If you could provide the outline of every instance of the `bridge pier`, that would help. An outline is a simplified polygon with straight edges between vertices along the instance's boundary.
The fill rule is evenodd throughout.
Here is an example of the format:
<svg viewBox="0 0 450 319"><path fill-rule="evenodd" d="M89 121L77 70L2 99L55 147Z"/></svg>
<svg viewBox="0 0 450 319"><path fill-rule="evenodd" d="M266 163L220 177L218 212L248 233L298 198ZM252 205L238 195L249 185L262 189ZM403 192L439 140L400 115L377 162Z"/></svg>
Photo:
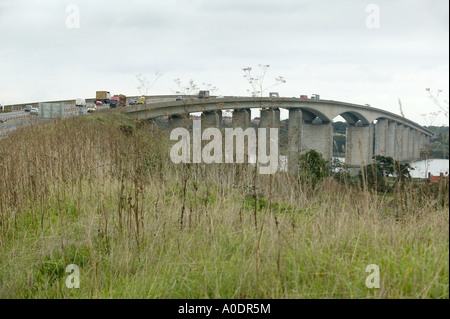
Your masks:
<svg viewBox="0 0 450 319"><path fill-rule="evenodd" d="M259 128L265 129L266 137L265 146L265 150L261 150L267 155L268 155L275 150L270 149L270 128L275 128L280 129L280 111L277 107L272 109L261 109ZM277 143L277 151L277 155L279 152L279 143ZM258 133L258 142L260 137ZM278 136L279 138L279 131ZM258 146L259 148L259 141ZM279 158L278 161L279 163Z"/></svg>
<svg viewBox="0 0 450 319"><path fill-rule="evenodd" d="M427 145L426 140L426 136L422 134L420 140L421 140L420 145L421 145L420 147L420 151L422 152L426 151Z"/></svg>
<svg viewBox="0 0 450 319"><path fill-rule="evenodd" d="M295 174L298 170L298 162L300 154L301 149L302 131L302 125L303 119L301 110L297 108L290 108L289 111L288 139L288 169L291 174Z"/></svg>
<svg viewBox="0 0 450 319"><path fill-rule="evenodd" d="M202 129L211 128L215 128L222 129L222 111L220 110L216 110L212 111L207 111L203 112L204 122L204 126L203 124Z"/></svg>
<svg viewBox="0 0 450 319"><path fill-rule="evenodd" d="M414 138L414 152L413 157L414 159L418 159L420 158L421 142L421 136L419 132L417 131L415 131Z"/></svg>
<svg viewBox="0 0 450 319"><path fill-rule="evenodd" d="M402 127L401 134L400 146L401 145L400 161L408 161L409 159L409 127L407 127L403 125Z"/></svg>
<svg viewBox="0 0 450 319"><path fill-rule="evenodd" d="M234 109L232 115L232 128L240 128L245 131L249 126L250 128L251 118L251 109L247 108L245 109ZM249 163L248 152L248 148L249 144L247 138L244 138L244 163Z"/></svg>
<svg viewBox="0 0 450 319"><path fill-rule="evenodd" d="M243 129L244 130L250 126L251 120L251 109L236 109L233 111L232 118L232 126L233 128L237 128L239 127Z"/></svg>
<svg viewBox="0 0 450 319"><path fill-rule="evenodd" d="M388 143L389 125L389 121L386 119L381 119L376 123L375 130L375 155L388 156Z"/></svg>
<svg viewBox="0 0 450 319"><path fill-rule="evenodd" d="M396 147L396 139L397 123L394 121L389 121L388 124L388 131L386 143L387 143L386 148L386 156L393 157L391 158L395 159L398 157Z"/></svg>
<svg viewBox="0 0 450 319"><path fill-rule="evenodd" d="M357 126L351 125L347 127L346 136L346 164L350 166L358 166L367 165L372 162L373 152L373 126L374 125L370 124L365 126Z"/></svg>
<svg viewBox="0 0 450 319"><path fill-rule="evenodd" d="M331 161L333 153L333 127L331 123L317 124L307 123L303 123L302 131L301 148L301 154L305 153L312 149L322 154L325 161Z"/></svg>
<svg viewBox="0 0 450 319"><path fill-rule="evenodd" d="M271 128L275 128L279 129L280 127L280 111L277 107L273 109L261 109L259 128L263 128L267 129ZM270 143L270 130L266 130L266 154L268 154L269 147Z"/></svg>
<svg viewBox="0 0 450 319"><path fill-rule="evenodd" d="M395 143L396 147L395 158L393 158L397 161L401 161L402 159L402 155L403 151L402 142L403 129L404 129L403 125L399 123L398 122L396 128L397 126L395 137Z"/></svg>
<svg viewBox="0 0 450 319"><path fill-rule="evenodd" d="M414 159L414 144L415 130L414 130L410 128L409 127L408 144L408 161Z"/></svg>
<svg viewBox="0 0 450 319"><path fill-rule="evenodd" d="M189 128L189 120L188 116L184 115L170 115L168 119L169 132L176 128L181 127L185 128Z"/></svg>

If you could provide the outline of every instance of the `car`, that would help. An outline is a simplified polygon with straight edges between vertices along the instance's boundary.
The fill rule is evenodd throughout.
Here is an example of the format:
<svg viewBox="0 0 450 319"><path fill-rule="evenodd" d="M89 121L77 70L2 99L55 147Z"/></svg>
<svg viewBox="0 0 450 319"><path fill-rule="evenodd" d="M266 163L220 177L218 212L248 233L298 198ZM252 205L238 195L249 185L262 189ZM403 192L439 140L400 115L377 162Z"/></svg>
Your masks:
<svg viewBox="0 0 450 319"><path fill-rule="evenodd" d="M184 99L183 98L182 96L178 96L176 99L176 101L180 101Z"/></svg>
<svg viewBox="0 0 450 319"><path fill-rule="evenodd" d="M129 101L129 105L135 105L136 103L136 99L132 99Z"/></svg>
<svg viewBox="0 0 450 319"><path fill-rule="evenodd" d="M136 100L136 104L144 104L146 103L142 100L138 100L137 102Z"/></svg>
<svg viewBox="0 0 450 319"><path fill-rule="evenodd" d="M103 104L103 102L101 101L97 101L96 100L95 105L100 106L104 105Z"/></svg>
<svg viewBox="0 0 450 319"><path fill-rule="evenodd" d="M33 107L30 105L26 105L24 111L26 112L30 112Z"/></svg>
<svg viewBox="0 0 450 319"><path fill-rule="evenodd" d="M29 111L31 115L39 115L39 111L38 108L31 108L30 111Z"/></svg>
<svg viewBox="0 0 450 319"><path fill-rule="evenodd" d="M88 107L87 110L88 113L91 113L97 110L97 109L96 105L95 105Z"/></svg>

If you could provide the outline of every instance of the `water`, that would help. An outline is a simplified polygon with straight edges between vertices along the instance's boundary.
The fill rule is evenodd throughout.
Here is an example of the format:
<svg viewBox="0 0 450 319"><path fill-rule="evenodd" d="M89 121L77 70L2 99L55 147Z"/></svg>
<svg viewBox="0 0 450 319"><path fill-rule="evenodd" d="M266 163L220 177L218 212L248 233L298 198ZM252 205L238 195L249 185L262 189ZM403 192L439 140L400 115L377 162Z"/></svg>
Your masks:
<svg viewBox="0 0 450 319"><path fill-rule="evenodd" d="M449 159L429 159L427 160L422 160L410 163L410 166L415 169L410 171L411 177L416 178L426 178L429 171L434 177L442 173L447 176L449 171Z"/></svg>

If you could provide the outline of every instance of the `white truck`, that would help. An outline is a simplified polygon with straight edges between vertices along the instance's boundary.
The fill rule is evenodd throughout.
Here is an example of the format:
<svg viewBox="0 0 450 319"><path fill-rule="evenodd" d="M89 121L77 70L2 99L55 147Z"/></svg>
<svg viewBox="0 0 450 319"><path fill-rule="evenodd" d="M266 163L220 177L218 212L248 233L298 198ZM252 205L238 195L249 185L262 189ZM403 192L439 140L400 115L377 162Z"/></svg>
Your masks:
<svg viewBox="0 0 450 319"><path fill-rule="evenodd" d="M86 100L82 98L76 98L75 105L78 107L85 107L86 105Z"/></svg>

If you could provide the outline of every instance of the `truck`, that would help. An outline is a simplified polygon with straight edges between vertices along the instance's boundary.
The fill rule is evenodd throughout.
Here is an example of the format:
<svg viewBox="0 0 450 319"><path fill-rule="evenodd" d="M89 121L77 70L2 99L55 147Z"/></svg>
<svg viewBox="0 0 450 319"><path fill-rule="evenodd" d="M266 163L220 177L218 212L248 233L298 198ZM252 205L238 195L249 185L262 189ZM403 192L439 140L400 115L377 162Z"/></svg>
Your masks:
<svg viewBox="0 0 450 319"><path fill-rule="evenodd" d="M273 98L274 97L278 98L279 97L279 93L277 92L270 92L269 95L269 97Z"/></svg>
<svg viewBox="0 0 450 319"><path fill-rule="evenodd" d="M122 94L118 95L114 95L114 96L110 98L110 108L114 108L118 106L126 106L126 96Z"/></svg>
<svg viewBox="0 0 450 319"><path fill-rule="evenodd" d="M311 99L320 99L320 95L318 94L312 94L311 97Z"/></svg>
<svg viewBox="0 0 450 319"><path fill-rule="evenodd" d="M200 90L198 96L199 99L205 99L209 98L209 90Z"/></svg>
<svg viewBox="0 0 450 319"><path fill-rule="evenodd" d="M82 98L76 98L75 102L75 106L78 107L85 107L86 105L86 100Z"/></svg>
<svg viewBox="0 0 450 319"><path fill-rule="evenodd" d="M306 95L300 95L300 98L303 99L308 99L308 96Z"/></svg>
<svg viewBox="0 0 450 319"><path fill-rule="evenodd" d="M110 100L110 92L108 91L96 91L96 100L99 101L103 102L103 104L109 104Z"/></svg>
<svg viewBox="0 0 450 319"><path fill-rule="evenodd" d="M114 96L110 98L110 104L109 102L110 108L116 108L119 103L119 96L115 95Z"/></svg>

